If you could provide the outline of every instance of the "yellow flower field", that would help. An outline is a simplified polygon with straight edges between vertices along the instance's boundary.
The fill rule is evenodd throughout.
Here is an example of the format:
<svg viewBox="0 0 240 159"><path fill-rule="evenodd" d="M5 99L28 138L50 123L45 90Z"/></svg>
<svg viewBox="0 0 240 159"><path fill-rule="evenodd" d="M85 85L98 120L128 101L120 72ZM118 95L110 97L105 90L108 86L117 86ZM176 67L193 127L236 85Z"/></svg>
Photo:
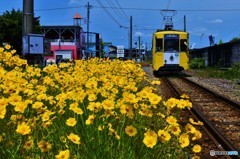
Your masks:
<svg viewBox="0 0 240 159"><path fill-rule="evenodd" d="M145 73L140 66L132 61L126 61L102 59L77 60L69 63L62 63L58 66L54 64L43 68L35 66L29 66L25 60L18 57L12 49L10 45L6 45L0 48L0 150L1 158L32 158L36 159L49 158L81 158L85 159L98 158L108 159L117 158L125 159L154 158L186 158L190 155L195 156L201 151L201 147L198 142L202 135L196 127L202 123L190 119L189 124L183 125L179 124L179 115L172 112L178 112L184 109L190 109L192 106L185 94L182 99L176 99L172 98L163 102L161 96L157 94L155 87L160 84L159 81L149 81L146 77Z"/></svg>

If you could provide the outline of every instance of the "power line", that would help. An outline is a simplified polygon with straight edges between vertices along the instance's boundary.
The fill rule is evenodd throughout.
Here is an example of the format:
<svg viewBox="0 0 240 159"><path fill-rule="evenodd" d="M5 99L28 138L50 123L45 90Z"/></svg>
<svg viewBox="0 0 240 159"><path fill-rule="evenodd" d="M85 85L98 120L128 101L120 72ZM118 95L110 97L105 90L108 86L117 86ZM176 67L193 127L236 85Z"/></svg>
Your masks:
<svg viewBox="0 0 240 159"><path fill-rule="evenodd" d="M105 7L101 2L102 1L96 0L98 2L102 9L104 9L104 10L111 18L114 22L118 24L118 26L123 26L110 14L106 8L107 8L109 7Z"/></svg>
<svg viewBox="0 0 240 159"><path fill-rule="evenodd" d="M120 5L118 1L119 0L115 0L117 4L121 10L123 14L123 16L124 14L127 19L128 17Z"/></svg>
<svg viewBox="0 0 240 159"><path fill-rule="evenodd" d="M82 8L86 6L76 6L74 7L68 7L54 8L49 8L41 9L33 10L39 12L44 11L48 11L61 10L69 9Z"/></svg>
<svg viewBox="0 0 240 159"><path fill-rule="evenodd" d="M127 21L129 20L126 20L126 18L122 16L121 11L120 13L119 9L116 9L116 8L111 0L107 0L107 1L111 8L116 14L116 15L122 19L122 20Z"/></svg>
<svg viewBox="0 0 240 159"><path fill-rule="evenodd" d="M240 10L240 9L174 9L174 10L182 12L239 12ZM127 10L144 11L152 11L156 12L156 11L158 12L163 10L167 10L165 9L143 8L137 8L131 7L133 8L125 7L126 8L120 7L114 7L114 9L123 10ZM53 8L37 9L35 10L36 12L47 11L61 10L68 9L82 8L86 6L75 6L73 7L69 7ZM98 7L100 6L92 6L95 8L103 8L102 6ZM110 7L106 7L104 6L105 9L113 9ZM0 13L4 13L5 12L1 12L0 10ZM98 2L99 4L99 0L97 0Z"/></svg>

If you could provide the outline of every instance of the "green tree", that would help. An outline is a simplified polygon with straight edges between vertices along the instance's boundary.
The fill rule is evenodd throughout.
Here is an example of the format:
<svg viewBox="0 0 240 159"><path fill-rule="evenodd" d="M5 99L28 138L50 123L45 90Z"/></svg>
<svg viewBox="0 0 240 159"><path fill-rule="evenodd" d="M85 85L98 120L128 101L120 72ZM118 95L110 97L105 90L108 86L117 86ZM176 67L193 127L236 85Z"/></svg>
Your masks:
<svg viewBox="0 0 240 159"><path fill-rule="evenodd" d="M223 40L221 38L219 41L219 44L223 44Z"/></svg>
<svg viewBox="0 0 240 159"><path fill-rule="evenodd" d="M231 42L235 42L240 40L240 37L234 37L229 41Z"/></svg>
<svg viewBox="0 0 240 159"><path fill-rule="evenodd" d="M22 11L13 9L12 10L11 12L7 11L3 13L0 17L0 45L4 44L2 43L7 43L13 46L14 49L16 49L18 54L21 54L22 52ZM34 17L33 23L33 33L39 33L41 32L39 19L41 18L39 17Z"/></svg>

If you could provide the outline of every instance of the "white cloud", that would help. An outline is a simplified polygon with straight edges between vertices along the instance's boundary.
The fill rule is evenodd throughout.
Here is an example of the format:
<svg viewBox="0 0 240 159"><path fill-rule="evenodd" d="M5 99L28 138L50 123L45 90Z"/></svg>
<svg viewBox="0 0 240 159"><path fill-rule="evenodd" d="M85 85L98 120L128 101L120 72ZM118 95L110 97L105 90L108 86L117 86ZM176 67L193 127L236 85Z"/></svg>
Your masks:
<svg viewBox="0 0 240 159"><path fill-rule="evenodd" d="M208 21L210 23L223 23L223 20L221 19L216 19Z"/></svg>

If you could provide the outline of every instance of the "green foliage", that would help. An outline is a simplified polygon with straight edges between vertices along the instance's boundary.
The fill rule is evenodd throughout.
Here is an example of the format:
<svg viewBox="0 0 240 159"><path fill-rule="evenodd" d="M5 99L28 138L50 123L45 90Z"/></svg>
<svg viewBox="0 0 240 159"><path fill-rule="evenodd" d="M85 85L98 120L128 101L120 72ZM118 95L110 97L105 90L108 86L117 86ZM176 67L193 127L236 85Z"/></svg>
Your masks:
<svg viewBox="0 0 240 159"><path fill-rule="evenodd" d="M0 45L2 45L2 43L8 43L14 47L12 48L15 48L18 54L21 54L22 50L22 11L13 9L11 12L7 11L3 13L0 17ZM33 29L33 33L40 33L40 25L39 18L41 17L35 17L33 21L34 25Z"/></svg>
<svg viewBox="0 0 240 159"><path fill-rule="evenodd" d="M231 80L239 80L240 78L240 63L238 63L229 68L225 70L219 69L218 67L212 68L207 68L199 70L198 75L202 77L213 78L221 78Z"/></svg>
<svg viewBox="0 0 240 159"><path fill-rule="evenodd" d="M229 41L231 42L235 42L240 40L240 37L234 37Z"/></svg>
<svg viewBox="0 0 240 159"><path fill-rule="evenodd" d="M221 38L219 41L219 44L222 44L223 42L223 40Z"/></svg>
<svg viewBox="0 0 240 159"><path fill-rule="evenodd" d="M205 63L204 59L200 58L195 58L191 60L189 64L190 68L192 69L205 68L206 66L205 67Z"/></svg>

